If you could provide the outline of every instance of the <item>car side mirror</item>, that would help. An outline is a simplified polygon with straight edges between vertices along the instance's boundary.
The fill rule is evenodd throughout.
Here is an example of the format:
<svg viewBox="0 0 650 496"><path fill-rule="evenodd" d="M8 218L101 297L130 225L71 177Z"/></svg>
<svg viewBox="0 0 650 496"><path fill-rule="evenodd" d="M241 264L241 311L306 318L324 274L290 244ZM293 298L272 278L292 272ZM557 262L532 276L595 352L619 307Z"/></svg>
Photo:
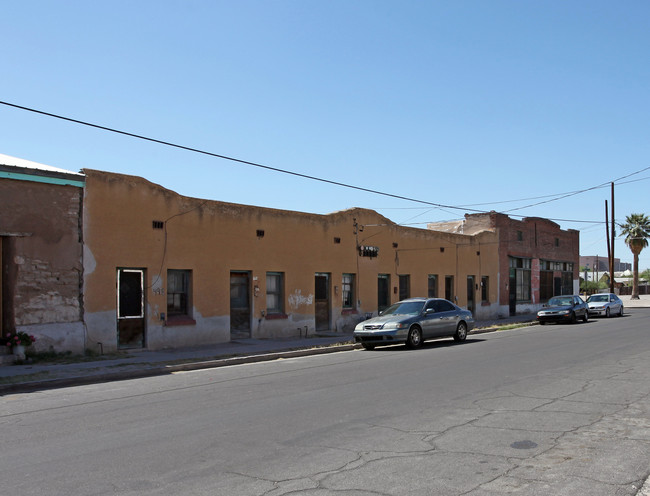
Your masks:
<svg viewBox="0 0 650 496"><path fill-rule="evenodd" d="M425 314L435 313L435 309L433 308L428 308L425 310Z"/></svg>

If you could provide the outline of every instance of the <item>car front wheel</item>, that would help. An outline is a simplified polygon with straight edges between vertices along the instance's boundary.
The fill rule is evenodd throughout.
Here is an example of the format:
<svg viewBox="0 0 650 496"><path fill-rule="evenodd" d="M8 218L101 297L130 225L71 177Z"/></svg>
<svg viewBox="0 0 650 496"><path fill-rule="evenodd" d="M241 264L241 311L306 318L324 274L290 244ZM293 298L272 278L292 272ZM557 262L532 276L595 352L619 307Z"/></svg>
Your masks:
<svg viewBox="0 0 650 496"><path fill-rule="evenodd" d="M621 317L624 315L624 309L622 305L620 308L620 310L618 316Z"/></svg>
<svg viewBox="0 0 650 496"><path fill-rule="evenodd" d="M362 343L362 347L367 350L374 350L375 346L375 345L372 344Z"/></svg>
<svg viewBox="0 0 650 496"><path fill-rule="evenodd" d="M584 315L582 320L583 320L584 323L587 323L589 319L588 311L585 311Z"/></svg>
<svg viewBox="0 0 650 496"><path fill-rule="evenodd" d="M610 314L610 308L608 308L610 307L606 308L606 316L608 319L611 315Z"/></svg>
<svg viewBox="0 0 650 496"><path fill-rule="evenodd" d="M466 339L467 335L467 326L465 322L460 322L457 327L455 334L453 335L453 339L456 341L463 341Z"/></svg>
<svg viewBox="0 0 650 496"><path fill-rule="evenodd" d="M406 346L411 349L414 349L422 345L422 330L418 327L412 327L409 332L407 337Z"/></svg>

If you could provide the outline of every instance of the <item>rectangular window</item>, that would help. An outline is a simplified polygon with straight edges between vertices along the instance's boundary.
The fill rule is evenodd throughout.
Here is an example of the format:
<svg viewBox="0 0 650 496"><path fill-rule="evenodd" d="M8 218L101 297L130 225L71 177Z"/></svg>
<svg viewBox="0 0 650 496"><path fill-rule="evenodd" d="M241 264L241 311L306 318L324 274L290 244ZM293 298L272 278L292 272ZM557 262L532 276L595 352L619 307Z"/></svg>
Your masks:
<svg viewBox="0 0 650 496"><path fill-rule="evenodd" d="M481 281L481 301L484 302L488 302L489 300L489 277L487 276L482 276Z"/></svg>
<svg viewBox="0 0 650 496"><path fill-rule="evenodd" d="M574 264L571 262L561 262L544 260L540 260L540 301L544 302L554 296L573 294L573 270ZM511 261L511 267L513 266Z"/></svg>
<svg viewBox="0 0 650 496"><path fill-rule="evenodd" d="M167 313L169 317L178 316L189 316L190 306L191 270L173 270L171 269L167 271Z"/></svg>
<svg viewBox="0 0 650 496"><path fill-rule="evenodd" d="M399 299L402 300L406 299L410 297L410 275L399 275Z"/></svg>
<svg viewBox="0 0 650 496"><path fill-rule="evenodd" d="M531 278L531 274L530 270L517 270L516 275L516 297L517 301L530 301Z"/></svg>
<svg viewBox="0 0 650 496"><path fill-rule="evenodd" d="M279 272L267 272L266 277L266 290L267 314L280 314L284 313L284 301L283 292L284 286L283 282L284 274Z"/></svg>
<svg viewBox="0 0 650 496"><path fill-rule="evenodd" d="M510 257L509 262L510 268L515 270L516 298L516 302L527 302L531 300L531 259Z"/></svg>
<svg viewBox="0 0 650 496"><path fill-rule="evenodd" d="M446 299L453 302L454 290L454 277L452 276L445 276L445 299Z"/></svg>
<svg viewBox="0 0 650 496"><path fill-rule="evenodd" d="M436 298L438 294L438 290L437 286L438 282L438 277L437 275L429 274L428 277L428 297L431 298Z"/></svg>
<svg viewBox="0 0 650 496"><path fill-rule="evenodd" d="M354 293L354 284L355 274L343 274L342 287L342 305L344 309L348 309L356 307L354 303L355 298Z"/></svg>

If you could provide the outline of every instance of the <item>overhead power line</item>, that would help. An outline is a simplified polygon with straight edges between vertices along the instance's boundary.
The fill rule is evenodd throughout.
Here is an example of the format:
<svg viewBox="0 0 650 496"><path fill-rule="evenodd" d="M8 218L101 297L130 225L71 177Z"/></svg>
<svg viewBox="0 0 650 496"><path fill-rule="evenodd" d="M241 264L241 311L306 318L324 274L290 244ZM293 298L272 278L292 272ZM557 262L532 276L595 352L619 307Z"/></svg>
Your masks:
<svg viewBox="0 0 650 496"><path fill-rule="evenodd" d="M459 210L471 210L461 207L436 203L384 192L331 180L287 170L261 164L203 150L149 137L79 120L35 109L14 104L8 102L0 101L0 104L62 120L135 138L205 155L272 171L338 186L384 196L418 203L437 207L454 209ZM476 210L471 211L483 213L486 211Z"/></svg>
<svg viewBox="0 0 650 496"><path fill-rule="evenodd" d="M56 114L3 101L0 104L22 110L98 129L155 143L234 162L284 174L342 187L421 204L442 209L446 208L477 213L487 213L490 211L467 208L473 205L458 206L442 204L389 193L336 181L287 170L203 150L141 135L104 126ZM604 187L611 182L607 182L596 186L577 191L526 199L496 202L492 204L531 200L545 198L552 198L547 200L515 208L501 213L507 213L547 203ZM645 171L650 170L650 166L614 180L616 182ZM598 223L599 221L572 220L562 219L548 219L558 221L573 222ZM516 217L524 217L526 216L514 215Z"/></svg>

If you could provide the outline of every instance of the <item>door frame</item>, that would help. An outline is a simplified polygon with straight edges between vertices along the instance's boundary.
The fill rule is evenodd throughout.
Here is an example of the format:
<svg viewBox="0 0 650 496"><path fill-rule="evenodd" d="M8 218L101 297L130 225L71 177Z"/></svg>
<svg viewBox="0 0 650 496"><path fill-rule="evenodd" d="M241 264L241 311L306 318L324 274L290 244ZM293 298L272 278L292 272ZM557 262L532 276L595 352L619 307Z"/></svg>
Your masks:
<svg viewBox="0 0 650 496"><path fill-rule="evenodd" d="M474 275L467 275L467 309L472 312L473 316L475 314L476 304L476 293L475 284L476 284Z"/></svg>
<svg viewBox="0 0 650 496"><path fill-rule="evenodd" d="M232 281L233 275L238 276L246 276L247 302L247 319L248 329L237 330L233 326L233 321L232 317L233 313L232 298L232 294L229 301L230 329L230 333L231 339L241 339L252 338L252 330L253 300L251 290L251 285L252 275L251 271L241 270L231 270L229 273L229 288L232 292Z"/></svg>
<svg viewBox="0 0 650 496"><path fill-rule="evenodd" d="M331 319L331 305L332 301L331 294L331 273L317 272L314 275L314 315L315 331L323 331L330 330L332 320ZM325 294L326 298L318 300L317 279L320 277L325 278ZM323 313L319 312L319 302L325 304L327 308L323 309ZM319 315L324 316L326 315L326 319L319 319Z"/></svg>
<svg viewBox="0 0 650 496"><path fill-rule="evenodd" d="M117 299L116 304L116 337L118 349L125 349L144 348L146 343L146 312L145 275L146 271L142 268L135 268L117 267L116 296ZM121 282L123 273L138 273L140 276L140 313L136 315L126 315L122 316L120 300L121 298ZM142 328L141 331L142 334L139 346L134 346L132 342L126 343L122 343L120 337L121 322L134 322L140 319Z"/></svg>

